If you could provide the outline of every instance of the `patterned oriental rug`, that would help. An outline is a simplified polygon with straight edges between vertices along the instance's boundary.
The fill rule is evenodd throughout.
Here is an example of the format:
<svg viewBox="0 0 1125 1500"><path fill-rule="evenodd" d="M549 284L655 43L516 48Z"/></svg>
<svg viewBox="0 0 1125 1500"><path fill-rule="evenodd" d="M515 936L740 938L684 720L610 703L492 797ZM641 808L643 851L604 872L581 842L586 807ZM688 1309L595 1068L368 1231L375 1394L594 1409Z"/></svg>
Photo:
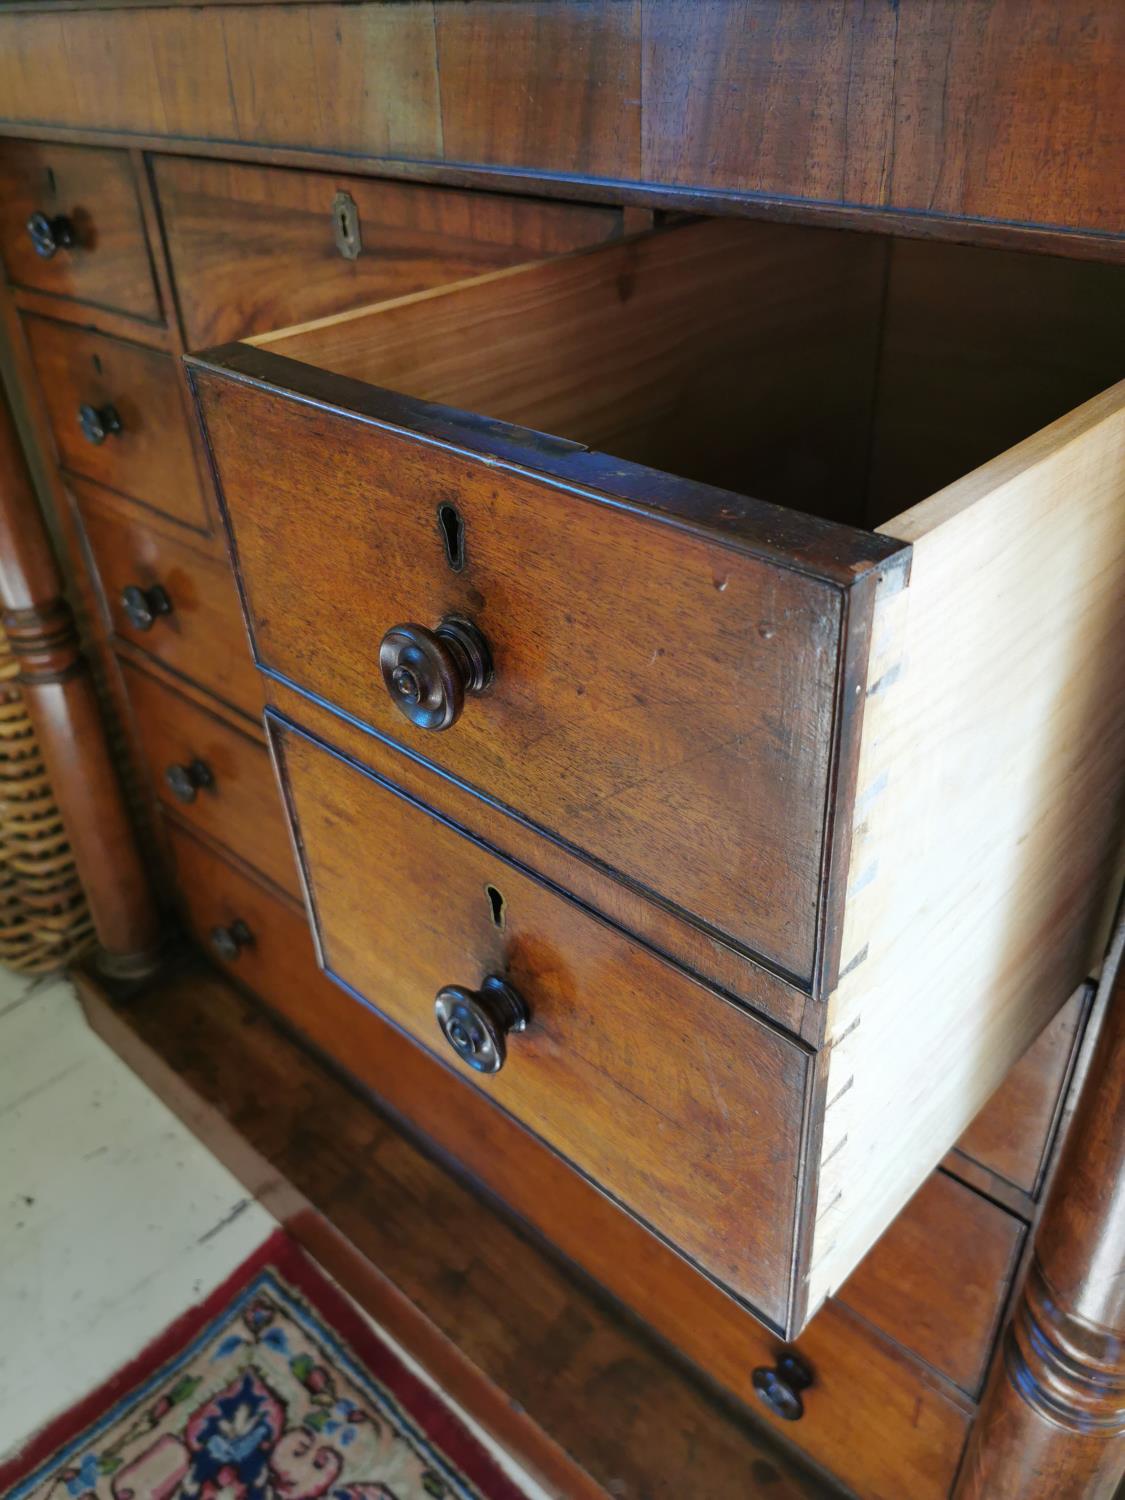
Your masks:
<svg viewBox="0 0 1125 1500"><path fill-rule="evenodd" d="M353 1307L285 1234L279 1231L202 1304L190 1310L107 1384L45 1428L0 1469L0 1495L9 1500L322 1500L527 1500L448 1406L410 1372Z"/></svg>

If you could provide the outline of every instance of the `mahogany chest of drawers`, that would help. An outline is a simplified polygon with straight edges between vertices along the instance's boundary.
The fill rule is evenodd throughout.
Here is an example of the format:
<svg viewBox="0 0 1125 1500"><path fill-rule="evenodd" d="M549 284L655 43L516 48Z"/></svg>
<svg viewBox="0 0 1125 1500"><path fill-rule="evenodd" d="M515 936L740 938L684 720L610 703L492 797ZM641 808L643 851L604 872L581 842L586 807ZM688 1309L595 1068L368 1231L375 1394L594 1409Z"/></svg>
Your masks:
<svg viewBox="0 0 1125 1500"><path fill-rule="evenodd" d="M241 160L19 139L0 144L0 237L9 341L41 444L78 590L154 835L154 881L217 964L701 1367L860 1495L949 1495L1047 1171L1119 880L1123 721L1104 684L1123 625L1122 272L1102 264L800 226L713 219L679 223L610 201L561 200Z"/></svg>

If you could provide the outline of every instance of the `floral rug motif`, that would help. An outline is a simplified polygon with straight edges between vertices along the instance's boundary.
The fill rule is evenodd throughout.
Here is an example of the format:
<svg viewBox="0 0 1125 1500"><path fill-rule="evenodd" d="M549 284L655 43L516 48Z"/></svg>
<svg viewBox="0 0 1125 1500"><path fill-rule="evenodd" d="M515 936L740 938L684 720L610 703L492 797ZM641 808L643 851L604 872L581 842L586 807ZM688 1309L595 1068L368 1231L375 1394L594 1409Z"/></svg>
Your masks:
<svg viewBox="0 0 1125 1500"><path fill-rule="evenodd" d="M506 1477L450 1408L407 1369L350 1304L283 1233L274 1236L202 1305L188 1313L107 1385L45 1429L7 1464L0 1464L0 1495L6 1500L332 1500L525 1500L523 1493Z"/></svg>

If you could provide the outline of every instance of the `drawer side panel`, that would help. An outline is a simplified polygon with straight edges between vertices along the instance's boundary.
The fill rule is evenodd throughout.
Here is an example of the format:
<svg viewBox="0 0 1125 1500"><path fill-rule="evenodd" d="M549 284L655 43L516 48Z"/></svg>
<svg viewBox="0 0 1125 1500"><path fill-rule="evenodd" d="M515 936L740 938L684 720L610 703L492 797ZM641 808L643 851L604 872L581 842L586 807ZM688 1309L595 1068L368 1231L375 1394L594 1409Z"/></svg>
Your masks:
<svg viewBox="0 0 1125 1500"><path fill-rule="evenodd" d="M835 1288L1082 980L1100 963L1121 885L1125 799L1125 707L1121 692L1122 643L1125 639L1125 387L1123 382L884 528L914 545L911 586L876 608L844 926L843 979L829 1001L830 1062L819 1215L812 1257L810 1308Z"/></svg>

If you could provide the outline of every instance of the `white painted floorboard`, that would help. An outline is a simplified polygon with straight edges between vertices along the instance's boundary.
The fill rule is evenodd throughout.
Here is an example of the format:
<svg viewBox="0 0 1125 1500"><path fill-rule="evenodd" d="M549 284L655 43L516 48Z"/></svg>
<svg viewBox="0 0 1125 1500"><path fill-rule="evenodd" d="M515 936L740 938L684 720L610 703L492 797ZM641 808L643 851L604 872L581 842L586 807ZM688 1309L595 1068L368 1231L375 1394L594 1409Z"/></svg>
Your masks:
<svg viewBox="0 0 1125 1500"><path fill-rule="evenodd" d="M40 987L0 970L0 1359L0 1454L19 1445L44 1423L105 1380L189 1306L222 1282L276 1227L272 1218L87 1027L72 987L61 979Z"/></svg>
<svg viewBox="0 0 1125 1500"><path fill-rule="evenodd" d="M0 1457L21 1445L43 1425L107 1379L182 1313L230 1275L276 1227L275 1221L87 1026L72 986L64 980L30 981L0 969ZM467 1414L453 1407L532 1500L549 1498ZM420 1378L433 1385L427 1374L385 1331L372 1324Z"/></svg>

